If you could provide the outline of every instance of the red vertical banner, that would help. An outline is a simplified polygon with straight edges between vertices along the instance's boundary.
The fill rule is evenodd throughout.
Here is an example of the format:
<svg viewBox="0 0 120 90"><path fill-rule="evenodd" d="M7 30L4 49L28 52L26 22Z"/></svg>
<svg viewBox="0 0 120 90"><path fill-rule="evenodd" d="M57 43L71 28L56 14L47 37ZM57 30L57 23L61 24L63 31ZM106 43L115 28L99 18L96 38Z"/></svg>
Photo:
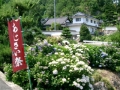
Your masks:
<svg viewBox="0 0 120 90"><path fill-rule="evenodd" d="M19 19L15 20L8 21L8 30L9 36L10 44L12 51L12 62L13 72L18 72L16 71L22 70L27 68L27 63L26 65L25 57L23 56L25 56L24 52L24 48L23 43L21 30L20 21Z"/></svg>

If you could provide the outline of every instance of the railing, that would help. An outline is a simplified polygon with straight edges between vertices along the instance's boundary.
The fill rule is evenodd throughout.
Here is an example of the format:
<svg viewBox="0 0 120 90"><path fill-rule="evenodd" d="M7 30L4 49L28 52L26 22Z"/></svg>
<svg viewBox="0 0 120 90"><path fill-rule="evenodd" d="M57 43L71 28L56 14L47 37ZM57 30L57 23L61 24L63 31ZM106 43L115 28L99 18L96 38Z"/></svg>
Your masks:
<svg viewBox="0 0 120 90"><path fill-rule="evenodd" d="M95 41L83 40L83 43L87 43L96 44L109 44L113 42L105 42L99 41Z"/></svg>

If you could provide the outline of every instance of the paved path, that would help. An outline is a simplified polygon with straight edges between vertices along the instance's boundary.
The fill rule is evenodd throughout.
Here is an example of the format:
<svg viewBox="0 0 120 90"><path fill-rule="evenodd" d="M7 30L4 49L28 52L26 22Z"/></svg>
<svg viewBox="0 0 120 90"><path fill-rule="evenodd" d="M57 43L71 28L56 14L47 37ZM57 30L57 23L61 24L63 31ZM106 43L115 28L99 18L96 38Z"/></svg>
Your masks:
<svg viewBox="0 0 120 90"><path fill-rule="evenodd" d="M0 73L0 90L24 90L19 86L17 85L12 82L8 82L6 79L5 75L1 72Z"/></svg>
<svg viewBox="0 0 120 90"><path fill-rule="evenodd" d="M0 90L12 90L11 87L9 87L0 77Z"/></svg>

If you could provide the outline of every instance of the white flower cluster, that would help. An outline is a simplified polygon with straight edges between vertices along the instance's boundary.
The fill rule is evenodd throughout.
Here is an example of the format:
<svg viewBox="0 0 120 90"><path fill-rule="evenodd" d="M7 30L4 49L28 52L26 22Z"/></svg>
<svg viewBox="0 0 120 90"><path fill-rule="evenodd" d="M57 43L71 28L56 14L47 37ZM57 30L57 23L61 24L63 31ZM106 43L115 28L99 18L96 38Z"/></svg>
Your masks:
<svg viewBox="0 0 120 90"><path fill-rule="evenodd" d="M86 65L84 65L85 70L87 70L87 73L88 71L91 75L94 70L90 67L91 66Z"/></svg>
<svg viewBox="0 0 120 90"><path fill-rule="evenodd" d="M53 69L53 74L56 75L58 74L58 70L56 68L54 71Z"/></svg>
<svg viewBox="0 0 120 90"><path fill-rule="evenodd" d="M67 81L66 78L62 78L62 82L65 83Z"/></svg>
<svg viewBox="0 0 120 90"><path fill-rule="evenodd" d="M51 66L54 66L62 64L63 65L70 62L70 59L64 58L60 58L55 61L49 62L50 67Z"/></svg>
<svg viewBox="0 0 120 90"><path fill-rule="evenodd" d="M83 49L78 49L75 51L82 53L83 53Z"/></svg>
<svg viewBox="0 0 120 90"><path fill-rule="evenodd" d="M83 55L85 54L84 52L84 48L87 48L84 45L80 44L68 44L70 45L66 45L64 46L65 50L69 53L64 52L64 48L63 50L58 48L56 48L56 50L54 54L55 58L53 56L52 60L51 57L49 63L48 61L48 66L40 66L41 62L38 62L36 67L39 67L40 70L39 75L36 75L36 78L40 78L38 80L39 82L43 81L46 85L47 82L48 84L51 83L47 80L51 79L51 76L56 78L52 78L51 82L52 81L57 83L54 84L56 84L57 85L61 83L61 85L65 83L68 84L72 85L80 89L80 90L84 90L85 87L83 86L88 85L86 86L90 88L90 90L93 90L93 87L91 83L91 77L89 77L90 73L91 75L93 71L93 69L91 69L91 67L87 65L87 64L83 61L87 58ZM45 40L44 43L46 45L49 43ZM76 75L74 79L72 79L74 74ZM58 81L59 79L61 81ZM85 59L83 59L84 57ZM58 84L57 82L59 82ZM59 58L60 57L62 58ZM55 59L56 58L58 59ZM80 76L82 77L79 77Z"/></svg>
<svg viewBox="0 0 120 90"><path fill-rule="evenodd" d="M81 90L83 90L85 85L88 84L89 84L89 86L90 90L93 90L94 89L92 84L90 82L90 77L88 76L86 76L83 74L81 79L79 78L76 79L76 81L73 81L73 86L74 86L80 89Z"/></svg>
<svg viewBox="0 0 120 90"><path fill-rule="evenodd" d="M75 49L81 46L83 44L77 43L79 44L73 44L73 49Z"/></svg>
<svg viewBox="0 0 120 90"><path fill-rule="evenodd" d="M75 81L73 81L73 86L75 86L81 90L83 89L83 86L81 85Z"/></svg>

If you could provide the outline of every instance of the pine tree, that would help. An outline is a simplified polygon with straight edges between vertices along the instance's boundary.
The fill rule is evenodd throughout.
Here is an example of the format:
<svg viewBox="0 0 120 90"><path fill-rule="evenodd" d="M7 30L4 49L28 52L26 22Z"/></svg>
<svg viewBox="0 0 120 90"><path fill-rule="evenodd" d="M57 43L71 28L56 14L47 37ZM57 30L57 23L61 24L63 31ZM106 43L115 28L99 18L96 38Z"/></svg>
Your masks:
<svg viewBox="0 0 120 90"><path fill-rule="evenodd" d="M85 24L82 24L81 28L80 29L80 41L83 42L83 40L91 40L91 35L88 28L87 28Z"/></svg>
<svg viewBox="0 0 120 90"><path fill-rule="evenodd" d="M63 29L61 37L62 36L65 38L71 38L72 36L72 35L68 27L67 27Z"/></svg>

